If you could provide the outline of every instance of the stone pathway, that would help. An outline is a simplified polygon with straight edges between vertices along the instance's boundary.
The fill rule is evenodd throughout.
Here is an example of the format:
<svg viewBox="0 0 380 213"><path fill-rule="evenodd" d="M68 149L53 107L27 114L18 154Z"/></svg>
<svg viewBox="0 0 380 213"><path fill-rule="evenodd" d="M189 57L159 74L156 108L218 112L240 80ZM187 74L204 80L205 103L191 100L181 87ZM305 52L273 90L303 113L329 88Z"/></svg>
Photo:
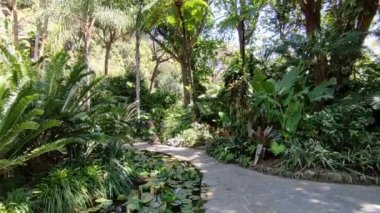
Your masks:
<svg viewBox="0 0 380 213"><path fill-rule="evenodd" d="M169 154L179 159L189 161L199 168L203 174L203 183L209 186L208 192L203 195L208 200L205 204L206 212L215 213L269 213L273 212L280 213L299 213L303 212L312 213L337 212L348 213L364 212L367 213L380 213L380 187L370 186L363 186L332 184L289 179L266 175L247 169L242 168L234 165L228 165L217 162L206 154L204 150L172 147L161 145L148 145L144 143L135 144L136 148L141 149Z"/></svg>

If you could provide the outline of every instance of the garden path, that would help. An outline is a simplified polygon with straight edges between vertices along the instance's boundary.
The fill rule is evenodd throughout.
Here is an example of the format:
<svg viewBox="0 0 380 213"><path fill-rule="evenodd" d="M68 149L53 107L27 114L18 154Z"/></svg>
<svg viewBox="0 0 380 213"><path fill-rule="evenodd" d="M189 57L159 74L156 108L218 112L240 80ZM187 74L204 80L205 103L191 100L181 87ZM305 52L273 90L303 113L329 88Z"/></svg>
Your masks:
<svg viewBox="0 0 380 213"><path fill-rule="evenodd" d="M207 155L204 150L198 149L172 147L161 145L149 145L145 143L140 143L133 145L138 149L164 153L169 154L181 160L189 161L200 169L203 174L203 183L208 186L208 190L203 196L207 201L205 205L206 212L215 213L269 213L273 212L280 213L299 213L303 212L312 213L337 212L348 213L364 212L365 213L380 213L380 187L372 186L366 186L348 185L324 183L282 178L263 174L233 165L219 163L215 160Z"/></svg>

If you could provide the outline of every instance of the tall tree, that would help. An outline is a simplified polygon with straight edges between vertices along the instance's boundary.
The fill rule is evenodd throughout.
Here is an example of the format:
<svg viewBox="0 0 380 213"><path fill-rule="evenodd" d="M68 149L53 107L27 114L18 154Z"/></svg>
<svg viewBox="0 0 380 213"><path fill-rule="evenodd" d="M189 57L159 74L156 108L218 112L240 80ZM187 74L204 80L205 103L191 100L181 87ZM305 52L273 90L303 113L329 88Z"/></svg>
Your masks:
<svg viewBox="0 0 380 213"><path fill-rule="evenodd" d="M225 30L229 28L235 29L237 32L239 44L239 49L241 65L241 70L245 69L247 57L246 56L246 47L251 39L256 28L256 24L258 19L260 10L264 3L262 0L218 0L217 4L226 14L225 18L220 24L221 30Z"/></svg>
<svg viewBox="0 0 380 213"><path fill-rule="evenodd" d="M162 49L157 47L156 42L154 41L152 41L152 53L153 57L152 58L155 63L155 65L153 69L152 75L150 79L150 84L149 89L151 93L152 93L155 82L160 72L160 70L159 68L161 64L170 60L172 58L169 56L167 56L166 52Z"/></svg>
<svg viewBox="0 0 380 213"><path fill-rule="evenodd" d="M201 34L206 24L209 13L207 1L203 0L156 0L146 8L147 20L147 25L148 29L152 29L149 33L150 37L164 50L174 58L181 65L183 88L184 97L183 102L185 107L191 103L191 90L195 88L193 86L191 60L193 46Z"/></svg>
<svg viewBox="0 0 380 213"><path fill-rule="evenodd" d="M306 29L307 36L310 42L315 42L317 38L321 32L321 18L322 0L299 0L300 6L302 11L305 18L305 22L304 25ZM327 76L327 56L323 52L319 52L313 57L315 57L313 65L314 76L315 80L314 81L316 85L317 85L326 80Z"/></svg>
<svg viewBox="0 0 380 213"><path fill-rule="evenodd" d="M137 106L137 117L139 121L141 114L140 105L142 104L140 103L141 99L140 97L141 83L141 69L140 71L141 65L141 56L140 52L141 40L142 28L143 24L142 15L142 11L144 4L144 0L136 0L136 5L137 9L135 19L135 62L136 88L136 101L135 99Z"/></svg>
<svg viewBox="0 0 380 213"><path fill-rule="evenodd" d="M337 78L339 86L342 87L347 83L357 61L362 55L363 44L369 32L371 25L376 14L379 9L379 0L350 0L352 1L344 0L328 0L327 25L331 27L333 33L332 38L336 41L334 47L332 48L331 61L331 66L330 70L331 74Z"/></svg>
<svg viewBox="0 0 380 213"><path fill-rule="evenodd" d="M124 8L116 8L122 5L113 4L113 1L108 1L105 7L99 8L96 14L96 26L101 30L97 34L104 44L105 49L104 68L104 74L108 76L109 70L109 62L112 45L123 36L123 34L131 30L129 25L132 21L125 11L121 10Z"/></svg>
<svg viewBox="0 0 380 213"><path fill-rule="evenodd" d="M327 8L326 16L321 17L321 12L324 5L324 1L320 0L299 0L300 7L305 19L304 24L309 42L316 43L317 39L323 38L328 40L327 44L331 44L327 47L327 51L331 56L328 62L327 54L320 51L314 54L315 59L313 64L313 68L315 80L315 84L317 85L324 81L330 75L338 78L338 89L347 82L356 61L361 55L361 50L369 29L379 7L379 0L328 0L325 4ZM322 25L322 20L325 20L326 25Z"/></svg>

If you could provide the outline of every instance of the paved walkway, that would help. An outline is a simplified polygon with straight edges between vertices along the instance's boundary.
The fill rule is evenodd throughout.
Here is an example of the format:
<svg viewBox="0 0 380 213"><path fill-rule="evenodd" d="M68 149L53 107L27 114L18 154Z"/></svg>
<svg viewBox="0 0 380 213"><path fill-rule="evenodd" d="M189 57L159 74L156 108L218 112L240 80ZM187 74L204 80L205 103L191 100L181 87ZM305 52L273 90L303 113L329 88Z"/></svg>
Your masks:
<svg viewBox="0 0 380 213"><path fill-rule="evenodd" d="M135 145L136 148L165 153L172 155L179 159L189 161L199 168L203 174L203 183L209 186L208 193L204 195L208 201L205 204L206 212L215 213L269 213L273 212L280 213L295 213L299 212L316 213L332 212L353 213L359 212L372 213L380 213L380 187L373 187L322 183L297 180L265 175L251 170L232 165L221 164L210 157L202 150L186 148L179 148L160 145L151 146L146 144L141 143Z"/></svg>

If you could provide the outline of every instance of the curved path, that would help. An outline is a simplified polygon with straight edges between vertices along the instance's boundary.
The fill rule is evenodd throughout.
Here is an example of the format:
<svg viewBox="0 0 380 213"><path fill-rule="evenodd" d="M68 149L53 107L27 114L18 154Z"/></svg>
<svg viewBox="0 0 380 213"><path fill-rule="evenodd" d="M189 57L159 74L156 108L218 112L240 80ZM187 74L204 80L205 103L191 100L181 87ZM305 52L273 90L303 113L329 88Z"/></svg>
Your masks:
<svg viewBox="0 0 380 213"><path fill-rule="evenodd" d="M318 213L331 212L354 213L358 212L373 213L380 213L380 187L347 185L322 183L297 180L265 175L251 170L232 165L221 164L206 154L204 150L185 148L172 147L161 145L148 145L144 143L134 144L135 148L151 151L166 153L174 156L179 159L189 161L199 168L203 174L203 183L208 185L209 191L203 195L207 201L205 204L206 212L217 213L269 213L273 212L280 213L299 213L303 212Z"/></svg>

